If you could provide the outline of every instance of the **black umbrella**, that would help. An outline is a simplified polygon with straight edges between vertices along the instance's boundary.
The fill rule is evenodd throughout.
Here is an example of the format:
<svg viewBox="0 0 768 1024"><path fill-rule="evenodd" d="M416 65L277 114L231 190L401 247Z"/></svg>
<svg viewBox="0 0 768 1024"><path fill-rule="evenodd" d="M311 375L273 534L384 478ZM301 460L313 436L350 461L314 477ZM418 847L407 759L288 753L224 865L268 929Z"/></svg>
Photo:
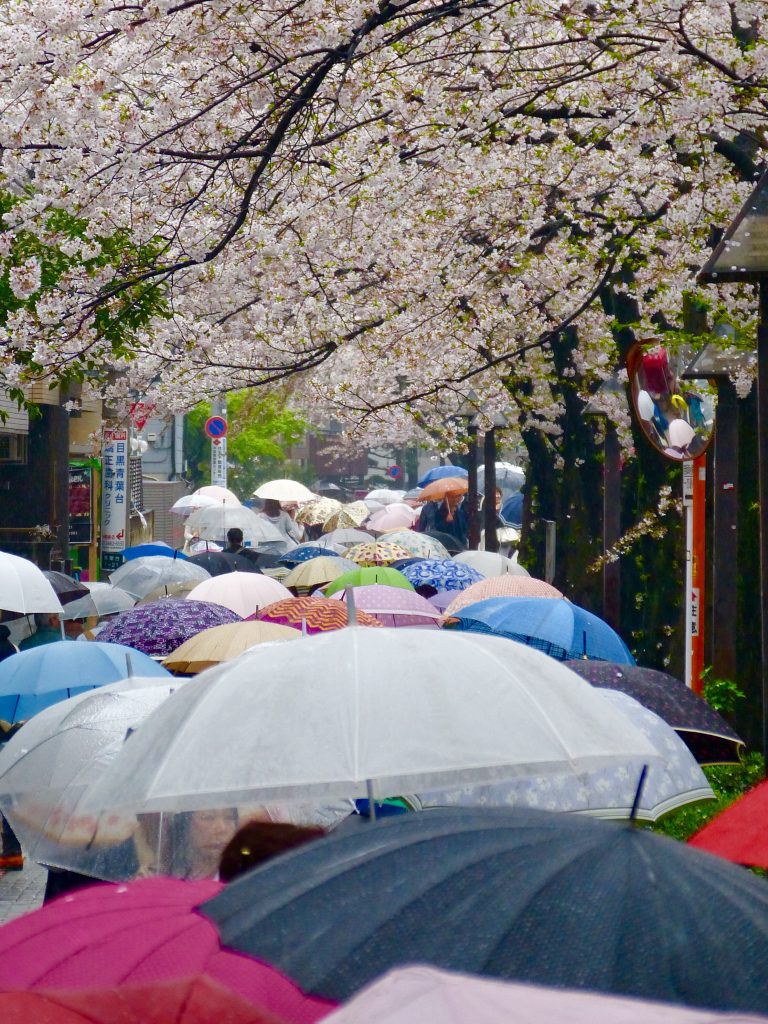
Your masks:
<svg viewBox="0 0 768 1024"><path fill-rule="evenodd" d="M61 572L52 570L43 570L43 573L50 583L54 590L62 605L90 595L89 589L83 584Z"/></svg>
<svg viewBox="0 0 768 1024"><path fill-rule="evenodd" d="M580 817L520 809L453 809L410 814L324 839L283 856L233 882L200 909L217 924L224 944L271 963L309 992L341 1001L390 968L410 963L428 963L446 969L572 988L582 988L710 1008L767 1012L768 890L765 881L727 862L639 828Z"/></svg>
<svg viewBox="0 0 768 1024"><path fill-rule="evenodd" d="M680 680L668 674L652 669L609 662L571 660L564 663L595 686L617 690L628 694L660 717L678 733L700 764L739 763L745 743L722 716Z"/></svg>
<svg viewBox="0 0 768 1024"><path fill-rule="evenodd" d="M260 574L261 571L256 562L249 558L233 552L203 551L189 557L189 561L200 566L208 571L212 577L236 571L255 572Z"/></svg>

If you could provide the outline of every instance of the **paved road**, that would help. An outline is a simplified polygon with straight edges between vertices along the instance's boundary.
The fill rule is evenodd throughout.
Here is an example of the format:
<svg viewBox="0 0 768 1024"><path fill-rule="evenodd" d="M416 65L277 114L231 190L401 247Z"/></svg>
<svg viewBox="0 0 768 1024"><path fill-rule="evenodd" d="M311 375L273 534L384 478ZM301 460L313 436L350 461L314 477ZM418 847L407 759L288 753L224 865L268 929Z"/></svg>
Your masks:
<svg viewBox="0 0 768 1024"><path fill-rule="evenodd" d="M0 872L0 924L5 923L24 913L37 908L42 905L47 875L47 871L26 857L23 870L17 871Z"/></svg>

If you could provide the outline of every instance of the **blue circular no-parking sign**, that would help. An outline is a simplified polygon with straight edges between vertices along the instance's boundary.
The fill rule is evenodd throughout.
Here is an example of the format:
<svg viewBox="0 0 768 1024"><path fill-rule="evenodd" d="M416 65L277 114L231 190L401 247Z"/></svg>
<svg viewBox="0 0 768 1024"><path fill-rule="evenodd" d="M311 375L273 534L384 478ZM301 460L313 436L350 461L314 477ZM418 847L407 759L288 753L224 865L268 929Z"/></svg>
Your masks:
<svg viewBox="0 0 768 1024"><path fill-rule="evenodd" d="M212 439L216 439L226 436L228 428L227 420L220 416L216 415L207 419L204 426L205 431L208 437Z"/></svg>
<svg viewBox="0 0 768 1024"><path fill-rule="evenodd" d="M392 465L388 467L386 472L389 477L394 480L398 479L402 474L402 470L400 466L396 465Z"/></svg>

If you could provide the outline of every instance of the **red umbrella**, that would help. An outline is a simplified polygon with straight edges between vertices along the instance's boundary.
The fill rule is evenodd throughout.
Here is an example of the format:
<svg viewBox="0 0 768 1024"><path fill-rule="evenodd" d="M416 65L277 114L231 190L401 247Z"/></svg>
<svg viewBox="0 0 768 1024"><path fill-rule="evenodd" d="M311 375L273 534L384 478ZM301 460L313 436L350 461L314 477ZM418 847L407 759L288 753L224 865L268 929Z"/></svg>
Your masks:
<svg viewBox="0 0 768 1024"><path fill-rule="evenodd" d="M208 1024L213 1021L223 1024L284 1024L276 1015L253 1005L204 975L194 978L136 986L129 986L107 989L17 992L0 993L0 1018L4 1024L117 1024Z"/></svg>
<svg viewBox="0 0 768 1024"><path fill-rule="evenodd" d="M333 1004L305 995L290 980L271 967L248 956L223 950L216 928L193 908L219 892L223 886L213 881L185 881L168 878L147 878L123 884L104 884L76 891L0 927L0 990L73 990L98 987L105 989L183 979L204 973L251 1004L293 1024L310 1024L328 1014Z"/></svg>
<svg viewBox="0 0 768 1024"><path fill-rule="evenodd" d="M689 844L739 864L768 869L768 780L760 783L719 814L688 840Z"/></svg>

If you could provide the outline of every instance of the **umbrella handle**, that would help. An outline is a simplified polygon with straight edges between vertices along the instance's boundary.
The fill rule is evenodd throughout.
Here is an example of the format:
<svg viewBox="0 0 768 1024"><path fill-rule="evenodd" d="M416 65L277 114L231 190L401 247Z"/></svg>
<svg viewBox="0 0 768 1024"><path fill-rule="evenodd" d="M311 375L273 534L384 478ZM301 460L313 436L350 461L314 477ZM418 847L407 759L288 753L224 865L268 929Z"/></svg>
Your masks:
<svg viewBox="0 0 768 1024"><path fill-rule="evenodd" d="M639 777L638 783L629 818L630 823L635 823L637 811L639 807L648 771L648 764L644 764Z"/></svg>

